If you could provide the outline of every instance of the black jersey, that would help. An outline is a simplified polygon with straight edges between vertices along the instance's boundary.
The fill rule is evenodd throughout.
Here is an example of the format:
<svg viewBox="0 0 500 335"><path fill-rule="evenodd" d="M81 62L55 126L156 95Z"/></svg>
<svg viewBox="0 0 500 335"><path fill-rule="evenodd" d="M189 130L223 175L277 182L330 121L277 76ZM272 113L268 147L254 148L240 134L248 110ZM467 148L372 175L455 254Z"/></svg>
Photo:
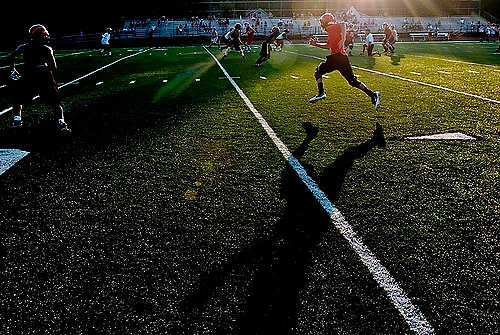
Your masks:
<svg viewBox="0 0 500 335"><path fill-rule="evenodd" d="M11 56L11 64L15 64L15 60L17 56L23 54L24 58L24 71L33 71L43 69L47 69L51 71L56 71L56 65L52 48L44 44L32 42L18 46L14 52Z"/></svg>
<svg viewBox="0 0 500 335"><path fill-rule="evenodd" d="M230 36L232 38L230 39L236 40L240 38L240 30L236 29L234 29Z"/></svg>

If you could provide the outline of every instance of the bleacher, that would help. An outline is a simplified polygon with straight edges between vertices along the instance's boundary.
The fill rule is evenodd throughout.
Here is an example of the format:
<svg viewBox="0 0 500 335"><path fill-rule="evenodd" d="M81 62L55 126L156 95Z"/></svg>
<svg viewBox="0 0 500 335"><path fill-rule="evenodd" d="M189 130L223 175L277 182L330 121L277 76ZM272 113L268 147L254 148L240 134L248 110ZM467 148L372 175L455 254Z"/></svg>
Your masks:
<svg viewBox="0 0 500 335"><path fill-rule="evenodd" d="M431 36L441 39L450 39L450 33L457 33L478 32L478 26L487 24L486 20L477 16L445 17L385 17L367 16L360 14L356 19L356 24L360 31L369 28L373 34L382 33L382 26L384 22L394 25L399 33L408 33L410 40L426 40ZM204 19L205 25L211 28L205 29L204 25L200 25L200 20L169 20L158 22L154 20L147 22L142 21L135 25L130 21L125 22L123 38L144 38L148 37L159 38L171 38L191 36L210 36L212 28L216 28L219 36L225 34L231 26L247 21L254 26L255 21L249 18L229 19L229 25L219 24L219 20L212 20ZM274 25L288 28L292 36L300 38L324 33L320 26L317 17L307 17L293 18L289 17L279 18L271 18L262 16L260 20L260 24L255 27L257 36L267 36ZM130 30L131 26L135 26L134 30ZM180 25L183 29L177 29Z"/></svg>

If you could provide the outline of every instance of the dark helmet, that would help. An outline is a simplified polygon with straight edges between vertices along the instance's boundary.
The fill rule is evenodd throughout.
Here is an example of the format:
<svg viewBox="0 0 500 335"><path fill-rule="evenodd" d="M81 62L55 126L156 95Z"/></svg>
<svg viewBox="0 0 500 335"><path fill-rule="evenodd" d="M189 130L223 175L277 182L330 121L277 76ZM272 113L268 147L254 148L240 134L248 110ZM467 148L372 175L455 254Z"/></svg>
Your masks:
<svg viewBox="0 0 500 335"><path fill-rule="evenodd" d="M236 23L238 24L235 24L235 29L240 30L242 29L242 25L240 23Z"/></svg>
<svg viewBox="0 0 500 335"><path fill-rule="evenodd" d="M40 24L36 24L29 28L29 36L31 40L42 40L46 38L49 38L49 33L47 29L42 25Z"/></svg>
<svg viewBox="0 0 500 335"><path fill-rule="evenodd" d="M272 29L272 33L275 34L279 34L280 32L280 28L276 26L275 25Z"/></svg>

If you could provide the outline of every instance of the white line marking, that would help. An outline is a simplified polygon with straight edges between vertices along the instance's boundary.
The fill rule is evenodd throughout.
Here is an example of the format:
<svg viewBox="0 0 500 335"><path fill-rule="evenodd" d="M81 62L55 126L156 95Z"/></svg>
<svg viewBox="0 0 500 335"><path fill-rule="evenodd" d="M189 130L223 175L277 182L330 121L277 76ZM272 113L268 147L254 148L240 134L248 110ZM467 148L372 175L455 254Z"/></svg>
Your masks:
<svg viewBox="0 0 500 335"><path fill-rule="evenodd" d="M325 210L330 216L332 222L341 233L358 255L369 270L377 282L385 291L395 306L403 316L412 329L418 334L433 334L434 330L417 307L413 305L407 296L387 270L356 234L353 229L346 221L340 212L330 201L314 180L310 177L300 163L290 152L283 142L279 139L274 131L263 117L256 109L248 98L231 77L218 60L205 46L205 51L210 54L215 61L262 126L287 161L299 176Z"/></svg>
<svg viewBox="0 0 500 335"><path fill-rule="evenodd" d="M267 78L263 76L260 76L260 79L265 80L267 80Z"/></svg>
<svg viewBox="0 0 500 335"><path fill-rule="evenodd" d="M220 80L224 79L228 79L225 77L219 77L218 79ZM233 79L242 79L239 77L230 77Z"/></svg>
<svg viewBox="0 0 500 335"><path fill-rule="evenodd" d="M169 81L166 79L165 79L161 82L166 83Z"/></svg>
<svg viewBox="0 0 500 335"><path fill-rule="evenodd" d="M145 52L149 50L150 49L147 49L136 53L119 59L102 67L95 70L87 74L67 83L58 87L60 89L67 86L75 83L92 75L115 64L124 60L135 56ZM12 110L12 106L0 112L0 116Z"/></svg>
<svg viewBox="0 0 500 335"><path fill-rule="evenodd" d="M0 88L1 90L1 88L5 88L7 86L5 85L1 85Z"/></svg>
<svg viewBox="0 0 500 335"><path fill-rule="evenodd" d="M500 72L500 70L493 70L496 72Z"/></svg>
<svg viewBox="0 0 500 335"><path fill-rule="evenodd" d="M29 152L22 151L17 149L0 149L0 176L4 173L18 162L29 154Z"/></svg>
<svg viewBox="0 0 500 335"><path fill-rule="evenodd" d="M498 66L488 64L484 64L471 62L467 62L463 61L455 60L441 58L428 56L418 55L413 55L411 56L422 58L432 59L437 60L455 63L470 65L484 66L489 67L496 67Z"/></svg>
<svg viewBox="0 0 500 335"><path fill-rule="evenodd" d="M415 74L413 75L421 76L421 73L415 72L410 72L410 74Z"/></svg>
<svg viewBox="0 0 500 335"><path fill-rule="evenodd" d="M451 89L449 88L427 83L414 80L398 76L364 68L352 65L353 68L368 72L401 80L421 85L443 90L446 91L471 97L498 104L500 104L500 101L469 93ZM283 51L285 52L295 54L306 57L317 59L324 61L324 58L322 58L315 56L288 51Z"/></svg>
<svg viewBox="0 0 500 335"><path fill-rule="evenodd" d="M478 74L481 72L470 70L468 70L469 73Z"/></svg>
<svg viewBox="0 0 500 335"><path fill-rule="evenodd" d="M331 78L327 75L323 75L324 78L328 79Z"/></svg>
<svg viewBox="0 0 500 335"><path fill-rule="evenodd" d="M91 51L87 51L77 52L69 54L57 56L54 57L56 58L61 58L75 55L79 55L80 54L92 52L94 50L89 50ZM2 69L9 68L10 66L9 64L8 66L4 66L0 67L0 69ZM22 65L25 63L23 62L19 63L15 64L17 65Z"/></svg>
<svg viewBox="0 0 500 335"><path fill-rule="evenodd" d="M196 82L200 82L202 80L198 78L195 79Z"/></svg>
<svg viewBox="0 0 500 335"><path fill-rule="evenodd" d="M137 81L135 80L133 80L129 82L129 84L133 84Z"/></svg>
<svg viewBox="0 0 500 335"><path fill-rule="evenodd" d="M291 78L296 79L298 79L298 77L293 75L291 75Z"/></svg>
<svg viewBox="0 0 500 335"><path fill-rule="evenodd" d="M449 75L452 73L445 71L438 71L438 73Z"/></svg>
<svg viewBox="0 0 500 335"><path fill-rule="evenodd" d="M99 86L103 84L105 82L99 81L101 82L98 82L97 81L96 86Z"/></svg>

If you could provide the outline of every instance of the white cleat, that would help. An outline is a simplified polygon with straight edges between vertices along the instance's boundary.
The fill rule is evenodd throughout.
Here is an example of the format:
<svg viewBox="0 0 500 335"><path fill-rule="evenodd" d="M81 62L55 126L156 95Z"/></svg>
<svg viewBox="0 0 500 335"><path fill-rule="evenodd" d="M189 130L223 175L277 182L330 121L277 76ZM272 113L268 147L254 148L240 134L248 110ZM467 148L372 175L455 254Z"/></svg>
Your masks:
<svg viewBox="0 0 500 335"><path fill-rule="evenodd" d="M378 110L380 106L380 92L376 91L378 92L375 92L375 96L372 100L372 102L375 108L375 110Z"/></svg>
<svg viewBox="0 0 500 335"><path fill-rule="evenodd" d="M310 103L314 103L320 100L322 100L326 98L326 92L321 93L323 94L319 94L313 97L309 100Z"/></svg>

